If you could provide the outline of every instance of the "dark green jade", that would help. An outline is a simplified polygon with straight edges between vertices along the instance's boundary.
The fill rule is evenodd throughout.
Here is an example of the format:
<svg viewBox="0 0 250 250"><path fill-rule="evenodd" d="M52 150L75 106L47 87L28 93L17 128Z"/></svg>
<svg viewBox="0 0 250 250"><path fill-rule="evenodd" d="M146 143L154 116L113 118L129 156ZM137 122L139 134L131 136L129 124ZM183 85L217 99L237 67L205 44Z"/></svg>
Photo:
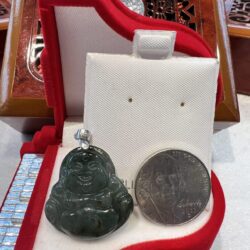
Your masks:
<svg viewBox="0 0 250 250"><path fill-rule="evenodd" d="M99 148L90 145L89 149L85 150L80 147L73 150L64 158L60 171L59 181L53 186L52 191L45 207L45 213L48 220L59 230L67 234L72 235L81 236L85 238L96 238L104 235L116 230L124 224L133 210L133 201L126 188L116 175L114 166L110 158L106 152Z"/></svg>

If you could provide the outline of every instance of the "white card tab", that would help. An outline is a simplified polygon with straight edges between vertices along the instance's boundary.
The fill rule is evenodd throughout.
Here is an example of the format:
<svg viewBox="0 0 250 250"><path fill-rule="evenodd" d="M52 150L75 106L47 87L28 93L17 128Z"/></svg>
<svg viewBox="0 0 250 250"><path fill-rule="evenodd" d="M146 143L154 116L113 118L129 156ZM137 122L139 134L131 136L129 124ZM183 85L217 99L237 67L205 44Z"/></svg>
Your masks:
<svg viewBox="0 0 250 250"><path fill-rule="evenodd" d="M175 41L176 37L176 33L175 31L145 30L136 30L135 33L133 43L133 54L134 56L146 59L166 59L172 56L174 49Z"/></svg>

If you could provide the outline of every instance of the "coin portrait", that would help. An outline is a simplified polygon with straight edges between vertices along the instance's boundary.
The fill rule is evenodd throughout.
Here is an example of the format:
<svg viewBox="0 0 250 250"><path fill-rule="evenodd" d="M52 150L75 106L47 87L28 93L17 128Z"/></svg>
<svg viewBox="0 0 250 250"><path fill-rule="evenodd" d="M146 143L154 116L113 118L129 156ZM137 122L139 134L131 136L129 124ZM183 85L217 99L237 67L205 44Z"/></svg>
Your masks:
<svg viewBox="0 0 250 250"><path fill-rule="evenodd" d="M188 152L180 150L166 150L153 156L144 163L137 176L135 186L135 193L138 204L144 216L155 222L167 225L174 225L186 223L199 215L205 208L209 200L211 191L210 176L204 164L195 156Z"/></svg>

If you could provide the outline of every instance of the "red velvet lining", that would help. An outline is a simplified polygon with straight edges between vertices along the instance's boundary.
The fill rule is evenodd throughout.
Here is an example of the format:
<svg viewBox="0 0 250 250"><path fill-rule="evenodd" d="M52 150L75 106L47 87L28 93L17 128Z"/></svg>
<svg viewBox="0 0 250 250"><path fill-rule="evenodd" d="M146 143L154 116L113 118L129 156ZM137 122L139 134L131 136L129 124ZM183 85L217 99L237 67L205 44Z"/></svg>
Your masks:
<svg viewBox="0 0 250 250"><path fill-rule="evenodd" d="M15 249L22 250L29 250L33 249L33 245L35 240L37 231L42 213L51 177L53 170L58 148L55 144L54 146L48 146L47 150L46 150L43 162L39 173L37 179L26 213L23 222L16 244Z"/></svg>
<svg viewBox="0 0 250 250"><path fill-rule="evenodd" d="M23 144L21 149L20 152L22 158L23 154L28 153L44 154L46 149L48 145L57 145L62 141L56 137L56 130L54 126L44 126L41 131L36 132L31 142L27 142Z"/></svg>
<svg viewBox="0 0 250 250"><path fill-rule="evenodd" d="M43 70L45 74L45 84L48 102L49 105L54 108L57 137L62 138L63 125L66 114L64 92L61 66L59 45L54 10L54 6L79 6L94 7L106 23L119 34L127 39L132 40L135 29L176 30L177 34L175 50L194 56L209 57L214 57L214 55L205 41L195 32L183 25L173 22L156 20L141 16L128 10L119 0L40 0L40 11L46 48L43 55L42 60ZM221 101L223 96L222 89L222 81L220 77L219 80L217 95L217 104Z"/></svg>

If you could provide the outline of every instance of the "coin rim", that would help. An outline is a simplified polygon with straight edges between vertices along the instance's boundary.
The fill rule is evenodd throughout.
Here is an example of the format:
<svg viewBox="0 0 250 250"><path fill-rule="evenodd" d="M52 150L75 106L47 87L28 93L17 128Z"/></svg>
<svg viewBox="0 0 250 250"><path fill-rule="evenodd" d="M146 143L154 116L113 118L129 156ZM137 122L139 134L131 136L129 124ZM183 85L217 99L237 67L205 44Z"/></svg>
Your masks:
<svg viewBox="0 0 250 250"><path fill-rule="evenodd" d="M156 224L158 224L166 226L178 226L186 224L194 220L202 214L206 208L210 200L212 195L212 192L211 176L206 166L201 159L200 159L192 153L191 153L188 151L180 149L166 149L158 151L155 153L150 156L142 163L140 168L137 174L135 181L135 190L134 192L138 207L144 217L148 219L150 221ZM175 224L169 223L165 223L159 222L154 220L145 213L144 212L141 208L138 197L137 196L137 184L140 172L141 172L145 164L151 159L157 155L163 152L167 152L170 151L178 151L190 154L190 155L198 160L204 167L206 173L209 178L209 195L201 210L195 216L184 222L179 223Z"/></svg>

